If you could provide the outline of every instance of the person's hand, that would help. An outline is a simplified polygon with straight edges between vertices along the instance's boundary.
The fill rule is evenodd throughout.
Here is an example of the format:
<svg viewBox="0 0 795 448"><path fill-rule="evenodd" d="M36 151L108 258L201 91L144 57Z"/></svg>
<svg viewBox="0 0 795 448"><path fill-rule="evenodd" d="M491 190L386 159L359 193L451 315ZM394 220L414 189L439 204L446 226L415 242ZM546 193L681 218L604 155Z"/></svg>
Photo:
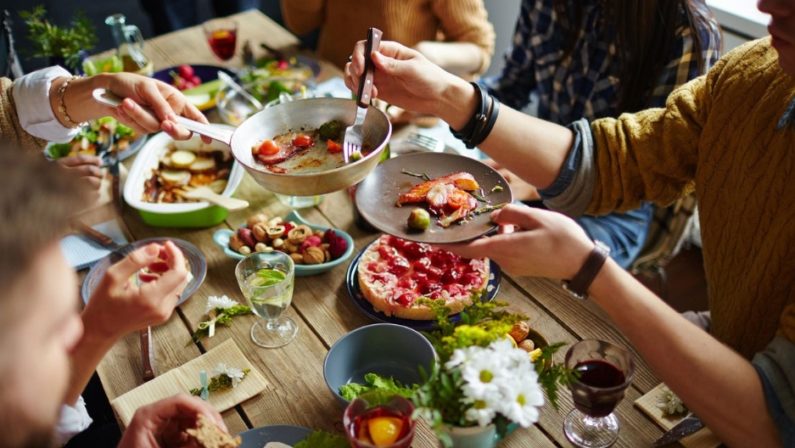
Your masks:
<svg viewBox="0 0 795 448"><path fill-rule="evenodd" d="M505 179L511 189L513 198L520 201L533 201L540 200L541 198L536 187L525 181L509 170L503 167L492 159L487 159L484 163L498 171Z"/></svg>
<svg viewBox="0 0 795 448"><path fill-rule="evenodd" d="M67 110L74 121L87 121L110 115L142 134L146 134L163 130L176 139L182 140L190 138L191 132L176 123L176 117L180 115L204 123L208 122L205 116L176 88L163 82L147 77L131 73L104 73L95 76L75 81L75 94L69 96L70 88L64 98ZM95 88L104 88L123 99L121 106L113 107L99 103L92 98L91 93ZM151 110L155 116L144 110L142 106Z"/></svg>
<svg viewBox="0 0 795 448"><path fill-rule="evenodd" d="M115 118L141 131L148 133L163 130L176 139L185 139L190 138L191 132L176 123L176 115L182 115L188 118L204 123L208 122L205 116L176 88L163 82L148 77L127 73L117 73L109 77L108 90L125 99L120 107L114 108ZM159 122L140 107L145 105L154 111Z"/></svg>
<svg viewBox="0 0 795 448"><path fill-rule="evenodd" d="M381 41L379 51L373 52L372 57L375 67L373 96L408 110L433 115L439 115L436 109L441 98L450 84L462 80L435 65L417 51L392 41ZM357 92L360 78L364 70L365 41L360 41L355 46L351 61L345 66L345 83L353 92Z"/></svg>
<svg viewBox="0 0 795 448"><path fill-rule="evenodd" d="M571 279L580 269L594 245L580 226L573 220L559 213L517 205L509 205L492 213L492 220L504 229L504 233L478 239L466 244L445 245L440 247L468 258L479 258L487 256L497 262L502 269L514 275L533 276L561 279Z"/></svg>
<svg viewBox="0 0 795 448"><path fill-rule="evenodd" d="M228 431L220 414L207 403L195 397L181 394L154 403L140 408L136 411L119 444L118 448L160 448L193 447L198 446L195 440L186 434L185 430L195 427L199 415L203 414L225 431Z"/></svg>
<svg viewBox="0 0 795 448"><path fill-rule="evenodd" d="M92 331L102 337L109 338L119 337L147 326L163 323L169 319L186 284L188 276L184 257L180 249L172 242L168 241L164 245L150 244L136 250L109 268L91 297L83 312L83 320L87 332ZM147 281L139 284L133 277L145 267L154 272L160 272Z"/></svg>
<svg viewBox="0 0 795 448"><path fill-rule="evenodd" d="M102 161L99 157L86 155L76 155L78 156L63 157L56 160L58 164L76 176L88 183L92 190L97 190L100 188L103 176L101 168Z"/></svg>

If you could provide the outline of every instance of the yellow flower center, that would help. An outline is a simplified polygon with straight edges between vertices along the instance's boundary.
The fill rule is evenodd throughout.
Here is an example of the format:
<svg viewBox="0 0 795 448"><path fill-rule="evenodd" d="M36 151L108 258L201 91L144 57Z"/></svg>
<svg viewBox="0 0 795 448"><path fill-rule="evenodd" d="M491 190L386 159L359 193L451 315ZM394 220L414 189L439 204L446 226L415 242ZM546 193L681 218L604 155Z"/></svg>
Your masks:
<svg viewBox="0 0 795 448"><path fill-rule="evenodd" d="M485 409L486 407L486 402L482 400L476 400L473 405L474 408L479 410L481 409Z"/></svg>
<svg viewBox="0 0 795 448"><path fill-rule="evenodd" d="M487 370L482 370L480 373L479 378L481 382L485 383L489 383L492 381L493 377L493 373Z"/></svg>
<svg viewBox="0 0 795 448"><path fill-rule="evenodd" d="M520 403L520 406L525 406L526 402L526 398L525 398L524 394L519 394L516 400L519 405Z"/></svg>

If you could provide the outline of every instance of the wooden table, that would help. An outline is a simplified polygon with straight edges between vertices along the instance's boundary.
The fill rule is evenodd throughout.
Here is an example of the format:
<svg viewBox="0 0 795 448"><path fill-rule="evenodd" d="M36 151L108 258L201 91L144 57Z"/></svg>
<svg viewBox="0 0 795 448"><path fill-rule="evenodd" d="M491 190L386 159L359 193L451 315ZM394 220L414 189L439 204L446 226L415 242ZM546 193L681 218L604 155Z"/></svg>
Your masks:
<svg viewBox="0 0 795 448"><path fill-rule="evenodd" d="M157 368L160 373L176 367L232 337L250 361L266 376L272 386L265 392L223 414L232 433L270 424L293 424L317 429L340 430L342 409L325 385L322 373L322 362L330 346L347 332L372 322L353 305L344 287L345 265L319 276L297 279L293 302L287 313L300 327L298 337L288 346L277 349L262 349L250 342L249 329L256 318L252 316L237 318L231 328L220 327L215 336L194 345L190 335L202 318L208 296L225 294L242 301L234 276L235 261L227 257L211 240L212 233L219 228L237 229L255 210L263 210L271 216L283 216L289 210L247 175L235 196L251 201L250 210L231 214L225 222L214 228L197 230L162 229L145 226L134 210L126 209L123 219L135 240L155 236L172 236L190 241L202 250L207 258L208 274L204 283L192 298L179 307L167 323L153 329ZM630 348L629 343L613 326L604 314L590 303L572 300L555 282L541 279L523 278L504 275L499 298L530 317L531 325L549 340L570 343L586 338L604 339ZM652 441L661 435L661 430L633 406L633 401L660 382L636 353L637 369L633 383L617 410L623 427L617 446L632 447L650 446ZM131 334L115 345L97 369L105 390L111 400L143 383L138 334ZM218 63L208 47L201 29L195 27L148 40L145 48L157 69L184 63ZM562 432L562 420L573 406L570 395L564 391L559 412L546 405L536 426L517 431L506 439L502 447L548 447L569 445ZM327 195L319 206L301 211L313 223L344 229L354 237L357 252L377 236L360 230L354 225L351 201L343 191ZM297 44L296 38L258 11L235 15L239 25L239 38L253 43L266 42L272 47L281 48ZM415 447L436 447L435 437L423 426L415 440ZM339 74L339 69L324 63L321 79ZM240 65L239 55L229 65Z"/></svg>

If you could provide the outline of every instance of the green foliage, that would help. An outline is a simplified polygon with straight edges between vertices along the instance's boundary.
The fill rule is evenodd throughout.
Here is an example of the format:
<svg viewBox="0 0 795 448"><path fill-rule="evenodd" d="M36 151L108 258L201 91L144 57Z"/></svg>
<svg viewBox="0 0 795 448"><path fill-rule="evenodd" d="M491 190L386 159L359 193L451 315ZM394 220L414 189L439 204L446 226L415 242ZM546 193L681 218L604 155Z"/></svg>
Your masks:
<svg viewBox="0 0 795 448"><path fill-rule="evenodd" d="M558 408L559 389L566 386L576 378L576 373L562 364L555 364L553 361L553 355L566 344L561 342L544 347L541 347L541 355L535 360L535 367L538 374L538 379L539 383L544 390L550 402L557 411Z"/></svg>
<svg viewBox="0 0 795 448"><path fill-rule="evenodd" d="M233 387L233 382L231 377L225 374L220 374L211 378L207 388L210 393L229 389ZM200 386L199 388L194 388L190 390L190 393L195 396L200 396L202 389ZM244 369L243 372L244 377L247 376L251 369Z"/></svg>
<svg viewBox="0 0 795 448"><path fill-rule="evenodd" d="M305 439L295 444L293 448L348 448L349 446L347 439L341 435L322 431L314 431Z"/></svg>
<svg viewBox="0 0 795 448"><path fill-rule="evenodd" d="M79 65L79 53L82 49L87 51L93 48L97 41L95 28L85 14L81 11L77 12L68 27L60 27L51 23L46 17L47 12L43 5L39 5L29 11L21 11L20 15L28 27L28 38L33 45L32 57L60 57L64 58L66 65L75 71Z"/></svg>
<svg viewBox="0 0 795 448"><path fill-rule="evenodd" d="M202 338L208 336L211 324L229 326L231 323L233 318L240 315L252 314L252 310L248 306L239 304L228 308L215 308L215 318L199 323L197 330L193 333L192 338L193 342L197 342Z"/></svg>

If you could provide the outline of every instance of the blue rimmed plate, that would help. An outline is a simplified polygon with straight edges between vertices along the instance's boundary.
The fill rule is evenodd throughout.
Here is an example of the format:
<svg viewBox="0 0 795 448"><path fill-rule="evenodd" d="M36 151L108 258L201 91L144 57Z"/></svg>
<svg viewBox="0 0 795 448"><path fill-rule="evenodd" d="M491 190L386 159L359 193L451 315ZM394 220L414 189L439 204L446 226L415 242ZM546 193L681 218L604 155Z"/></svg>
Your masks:
<svg viewBox="0 0 795 448"><path fill-rule="evenodd" d="M240 434L242 441L240 448L263 448L265 444L272 442L280 442L291 446L307 438L313 432L308 428L299 426L285 425L270 425L252 429L241 433Z"/></svg>
<svg viewBox="0 0 795 448"><path fill-rule="evenodd" d="M177 304L180 305L193 295L203 282L206 276L207 268L206 260L202 252L194 245L184 240L167 237L156 237L136 241L122 247L95 263L86 276L82 285L81 292L84 303L88 303L89 299L109 267L119 261L133 251L150 243L163 243L170 240L182 251L189 265L189 269L192 277L183 291Z"/></svg>
<svg viewBox="0 0 795 448"><path fill-rule="evenodd" d="M383 313L375 309L367 300L362 293L358 280L358 267L361 257L370 245L369 245L359 252L349 265L346 275L345 281L348 294L355 306L361 310L365 315L378 322L394 323L412 328L419 331L430 331L438 328L436 321L424 320L416 320L404 319L391 316L387 316ZM493 301L498 292L501 280L501 269L493 260L489 259L489 280L487 284L486 291L482 300L487 301ZM461 319L459 314L448 316L452 322L457 322Z"/></svg>
<svg viewBox="0 0 795 448"><path fill-rule="evenodd" d="M347 249L342 256L329 262L311 265L295 264L295 276L300 277L320 274L328 271L348 260L353 253L354 242L351 236L346 232L336 228L333 230L347 242ZM235 231L228 229L219 229L213 235L213 240L224 252L228 256L236 260L242 260L245 256L229 248L229 242ZM313 224L306 221L297 211L293 210L288 215L284 217L284 221L293 221L298 223L307 225L314 230L320 230L324 231L329 228Z"/></svg>

